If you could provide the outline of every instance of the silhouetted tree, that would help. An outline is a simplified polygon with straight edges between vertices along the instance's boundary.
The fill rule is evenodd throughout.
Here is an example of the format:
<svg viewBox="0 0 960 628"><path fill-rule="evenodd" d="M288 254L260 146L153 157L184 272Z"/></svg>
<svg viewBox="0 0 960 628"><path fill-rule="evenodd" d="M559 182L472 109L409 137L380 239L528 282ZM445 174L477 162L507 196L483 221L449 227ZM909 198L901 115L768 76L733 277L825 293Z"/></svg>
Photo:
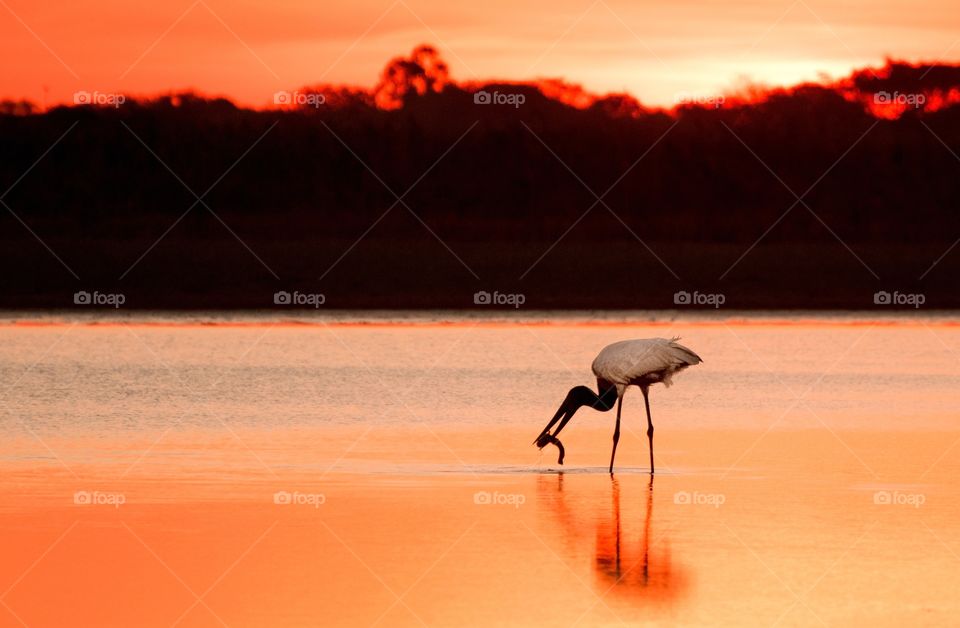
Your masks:
<svg viewBox="0 0 960 628"><path fill-rule="evenodd" d="M413 50L409 58L398 57L390 61L382 72L380 81L374 90L374 98L377 105L385 109L395 109L401 107L409 96L441 92L449 80L448 67L433 47L426 45L420 45Z"/></svg>

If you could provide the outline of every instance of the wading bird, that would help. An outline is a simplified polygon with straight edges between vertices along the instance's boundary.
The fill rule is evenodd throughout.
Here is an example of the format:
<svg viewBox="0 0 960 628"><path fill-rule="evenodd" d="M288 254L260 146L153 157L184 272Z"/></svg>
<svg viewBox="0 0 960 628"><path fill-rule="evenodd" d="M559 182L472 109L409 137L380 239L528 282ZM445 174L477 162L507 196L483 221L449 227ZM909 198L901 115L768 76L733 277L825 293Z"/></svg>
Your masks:
<svg viewBox="0 0 960 628"><path fill-rule="evenodd" d="M578 386L571 389L556 413L534 442L541 450L546 444L554 443L561 449L558 462L562 464L564 451L557 436L580 407L588 406L603 412L611 410L616 400L617 413L609 471L612 475L615 455L620 434L620 419L623 396L628 386L637 385L643 393L647 416L650 459L650 474L654 473L653 440L654 429L651 416L648 395L650 385L662 382L666 387L671 385L673 375L688 367L702 362L701 358L692 351L678 343L678 339L653 338L620 341L603 348L593 362L592 369L598 384L598 394L585 386ZM559 425L551 435L550 430L559 420Z"/></svg>

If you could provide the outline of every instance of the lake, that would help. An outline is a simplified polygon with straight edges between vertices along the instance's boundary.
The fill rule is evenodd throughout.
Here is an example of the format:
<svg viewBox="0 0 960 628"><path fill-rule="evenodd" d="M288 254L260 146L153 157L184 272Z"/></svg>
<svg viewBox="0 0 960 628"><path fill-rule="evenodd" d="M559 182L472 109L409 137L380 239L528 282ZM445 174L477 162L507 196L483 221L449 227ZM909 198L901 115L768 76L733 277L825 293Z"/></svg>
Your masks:
<svg viewBox="0 0 960 628"><path fill-rule="evenodd" d="M960 418L960 327L952 313L861 318L855 313L511 313L402 312L295 314L7 313L0 315L0 512L0 626L104 625L108 626L681 625L940 625L956 623L960 566ZM673 387L651 389L657 474L650 478L643 398L635 388L627 392L615 475L607 474L614 415L583 408L561 434L567 457L560 467L552 445L541 451L531 444L572 385L596 386L589 365L600 348L618 339L678 336L705 361L679 374Z"/></svg>

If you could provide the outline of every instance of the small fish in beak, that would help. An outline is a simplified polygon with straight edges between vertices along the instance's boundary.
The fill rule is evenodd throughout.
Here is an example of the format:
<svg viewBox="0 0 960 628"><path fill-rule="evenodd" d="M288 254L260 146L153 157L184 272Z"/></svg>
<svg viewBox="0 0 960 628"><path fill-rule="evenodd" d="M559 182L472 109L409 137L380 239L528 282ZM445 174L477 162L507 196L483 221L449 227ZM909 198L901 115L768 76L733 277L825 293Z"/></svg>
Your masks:
<svg viewBox="0 0 960 628"><path fill-rule="evenodd" d="M563 465L563 461L565 454L564 448L560 440L556 437L548 433L542 435L537 439L536 444L540 449L551 443L557 446L559 450L558 463L559 465Z"/></svg>

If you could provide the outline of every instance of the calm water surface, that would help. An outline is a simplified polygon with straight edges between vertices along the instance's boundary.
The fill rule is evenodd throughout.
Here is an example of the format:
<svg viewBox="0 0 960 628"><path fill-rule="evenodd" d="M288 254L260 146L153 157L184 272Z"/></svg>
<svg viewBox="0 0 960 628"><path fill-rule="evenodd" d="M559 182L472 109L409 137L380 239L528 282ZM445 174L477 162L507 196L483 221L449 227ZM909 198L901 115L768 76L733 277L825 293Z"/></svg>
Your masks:
<svg viewBox="0 0 960 628"><path fill-rule="evenodd" d="M641 313L498 316L388 313L362 316L190 315L89 316L7 314L1 317L0 510L0 626L93 625L556 625L771 625L952 624L958 622L960 473L960 328L950 315L878 318L815 314L657 316ZM616 476L606 474L614 416L583 409L563 432L567 464L558 467L553 447L540 452L530 444L573 384L594 384L589 365L598 349L615 339L678 335L706 361L651 393L658 471L654 481L647 472L646 422L639 393L627 393Z"/></svg>

